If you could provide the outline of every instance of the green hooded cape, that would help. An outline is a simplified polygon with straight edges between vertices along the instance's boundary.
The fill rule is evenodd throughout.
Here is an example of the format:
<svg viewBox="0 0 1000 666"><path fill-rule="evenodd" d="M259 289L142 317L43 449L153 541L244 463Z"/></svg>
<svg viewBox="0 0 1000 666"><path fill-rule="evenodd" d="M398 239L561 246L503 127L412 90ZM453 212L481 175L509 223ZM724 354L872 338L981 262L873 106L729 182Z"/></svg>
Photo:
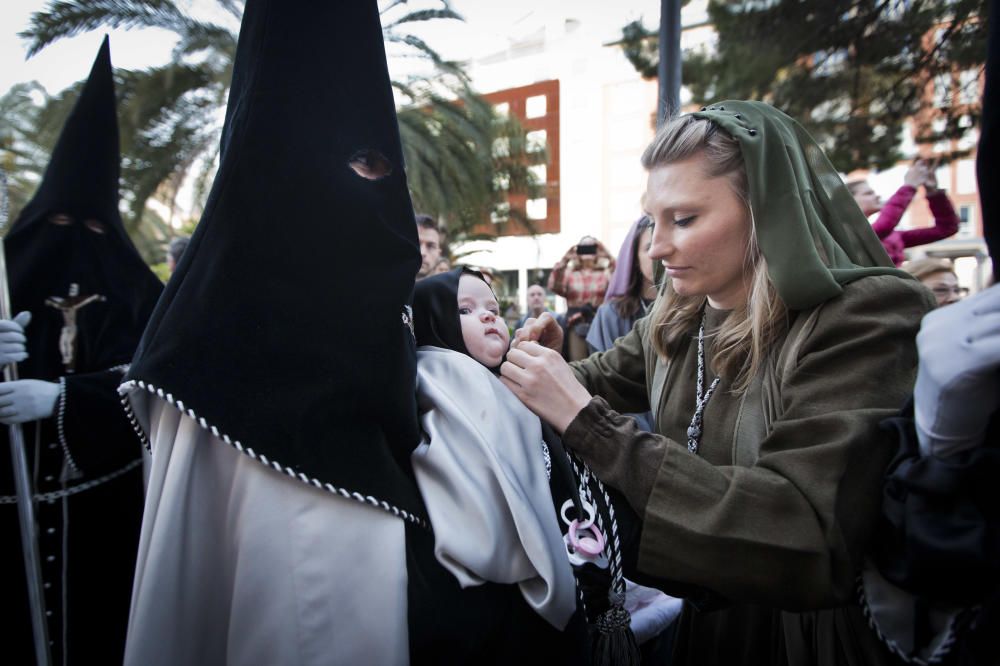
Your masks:
<svg viewBox="0 0 1000 666"><path fill-rule="evenodd" d="M806 309L839 295L844 284L869 275L896 275L909 278L908 273L894 268L879 240L837 172L814 139L796 121L768 104L751 101L724 101L704 108L691 115L716 122L739 142L744 159L758 244L767 263L769 275L785 305L792 310Z"/></svg>

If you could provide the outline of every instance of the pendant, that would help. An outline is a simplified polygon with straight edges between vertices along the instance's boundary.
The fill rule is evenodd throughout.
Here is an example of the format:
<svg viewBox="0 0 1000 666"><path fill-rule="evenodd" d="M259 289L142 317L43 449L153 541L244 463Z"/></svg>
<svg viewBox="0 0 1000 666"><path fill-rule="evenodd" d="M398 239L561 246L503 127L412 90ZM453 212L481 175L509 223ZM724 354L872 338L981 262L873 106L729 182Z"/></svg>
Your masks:
<svg viewBox="0 0 1000 666"><path fill-rule="evenodd" d="M47 299L44 304L59 310L62 314L64 322L60 335L59 347L65 371L69 373L74 372L75 368L77 345L77 311L89 304L106 300L104 296L96 294L82 297L79 292L79 287L78 283L71 283L67 297L54 296Z"/></svg>

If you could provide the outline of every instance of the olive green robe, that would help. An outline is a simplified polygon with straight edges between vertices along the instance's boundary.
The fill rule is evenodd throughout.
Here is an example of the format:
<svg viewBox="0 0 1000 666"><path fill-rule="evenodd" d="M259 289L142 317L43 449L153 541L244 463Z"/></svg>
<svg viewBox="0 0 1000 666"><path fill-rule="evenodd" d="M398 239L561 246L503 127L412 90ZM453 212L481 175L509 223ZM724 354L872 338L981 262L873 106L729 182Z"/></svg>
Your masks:
<svg viewBox="0 0 1000 666"><path fill-rule="evenodd" d="M891 439L879 429L879 421L895 414L911 393L917 362L915 339L921 317L934 306L928 291L917 282L884 275L862 278L844 285L842 294L791 316L792 324L784 345L795 345L782 363L773 388L748 400L731 392L729 380L723 378L704 412L704 433L697 456L687 450L686 431L694 411L697 358L696 327L689 343L677 349L660 388L653 386L658 360L649 340L649 318L643 319L611 349L573 365L579 380L595 397L568 427L563 437L607 483L620 489L643 520L637 565L644 574L712 589L733 603L722 609L703 613L687 606L681 620L674 664L875 664L893 663L854 603L857 572L878 511L883 473L893 453ZM740 420L759 416L767 399L770 418L766 436L750 445L735 436ZM656 434L639 432L620 412L646 411L656 393ZM728 314L708 308L705 349L711 366L711 333ZM706 387L714 375L707 368Z"/></svg>

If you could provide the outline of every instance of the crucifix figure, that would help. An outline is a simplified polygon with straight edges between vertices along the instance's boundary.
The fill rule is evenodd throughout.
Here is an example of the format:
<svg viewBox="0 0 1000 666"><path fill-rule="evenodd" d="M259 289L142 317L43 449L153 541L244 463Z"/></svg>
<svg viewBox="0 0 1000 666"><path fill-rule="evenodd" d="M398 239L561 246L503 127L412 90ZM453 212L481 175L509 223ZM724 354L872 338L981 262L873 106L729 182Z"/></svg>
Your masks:
<svg viewBox="0 0 1000 666"><path fill-rule="evenodd" d="M79 287L78 283L71 283L69 289L68 296L64 298L55 296L49 298L45 301L46 305L53 307L61 311L64 319L64 324L60 334L59 347L62 357L62 361L67 373L73 373L75 365L77 330L76 319L77 311L88 304L106 300L104 296L96 294L85 296L79 295Z"/></svg>

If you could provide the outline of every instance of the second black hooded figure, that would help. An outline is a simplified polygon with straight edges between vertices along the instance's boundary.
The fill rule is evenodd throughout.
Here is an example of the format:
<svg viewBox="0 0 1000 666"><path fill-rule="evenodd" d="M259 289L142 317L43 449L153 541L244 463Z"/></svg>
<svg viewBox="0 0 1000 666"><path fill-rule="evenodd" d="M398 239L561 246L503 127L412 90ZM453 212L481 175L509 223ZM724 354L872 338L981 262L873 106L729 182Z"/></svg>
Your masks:
<svg viewBox="0 0 1000 666"><path fill-rule="evenodd" d="M7 416L22 392L51 391L51 411L31 415L23 424L28 460L33 469L43 588L53 663L120 663L123 653L133 572L143 504L141 446L121 406L116 390L162 288L127 236L118 209L119 150L114 87L108 42L105 38L82 91L66 121L37 192L18 217L4 241L14 312L30 311L32 318L25 330L28 356L17 365L21 380L0 386L0 412ZM0 527L5 545L0 551L0 568L4 575L4 663L35 663L9 454L0 454Z"/></svg>

